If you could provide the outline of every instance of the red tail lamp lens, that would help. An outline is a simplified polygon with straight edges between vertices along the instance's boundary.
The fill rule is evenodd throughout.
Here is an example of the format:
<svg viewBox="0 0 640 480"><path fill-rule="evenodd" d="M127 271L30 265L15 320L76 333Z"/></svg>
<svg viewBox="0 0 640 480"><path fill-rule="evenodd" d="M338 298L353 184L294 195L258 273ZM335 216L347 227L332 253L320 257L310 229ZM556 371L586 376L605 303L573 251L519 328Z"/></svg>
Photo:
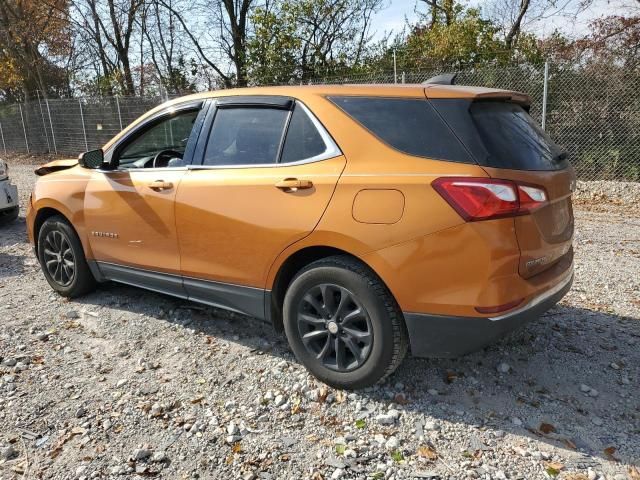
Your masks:
<svg viewBox="0 0 640 480"><path fill-rule="evenodd" d="M548 200L545 190L541 188L517 183L513 181L496 179L463 177L442 177L435 180L432 185L437 192L467 221L476 221L508 217L525 214L542 205Z"/></svg>

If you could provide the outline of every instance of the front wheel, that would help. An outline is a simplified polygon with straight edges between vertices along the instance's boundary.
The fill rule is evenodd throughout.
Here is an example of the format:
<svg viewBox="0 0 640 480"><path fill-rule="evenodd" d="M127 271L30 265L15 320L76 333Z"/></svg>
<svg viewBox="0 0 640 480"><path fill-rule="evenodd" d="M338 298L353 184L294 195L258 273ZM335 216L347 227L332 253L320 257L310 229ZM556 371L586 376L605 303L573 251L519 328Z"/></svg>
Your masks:
<svg viewBox="0 0 640 480"><path fill-rule="evenodd" d="M89 292L95 288L96 282L88 266L80 240L71 225L61 216L56 215L49 218L45 221L39 231L38 238L38 257L45 277L51 287L64 297L77 297Z"/></svg>
<svg viewBox="0 0 640 480"><path fill-rule="evenodd" d="M401 313L392 295L376 275L367 267L358 261L346 256L334 256L311 263L296 275L286 292L283 310L285 331L290 345L298 360L315 376L322 381L337 388L354 389L370 386L390 375L402 362L408 347L407 334Z"/></svg>

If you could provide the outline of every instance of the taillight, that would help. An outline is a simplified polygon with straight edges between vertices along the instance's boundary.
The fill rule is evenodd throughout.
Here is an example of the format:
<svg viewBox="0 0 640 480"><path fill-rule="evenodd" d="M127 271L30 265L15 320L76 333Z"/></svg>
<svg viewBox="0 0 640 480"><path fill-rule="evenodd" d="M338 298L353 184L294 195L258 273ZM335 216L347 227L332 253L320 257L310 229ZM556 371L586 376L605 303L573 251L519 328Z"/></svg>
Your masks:
<svg viewBox="0 0 640 480"><path fill-rule="evenodd" d="M476 221L514 216L526 214L538 208L547 202L547 195L544 188L516 182L509 180L467 177L442 177L433 181L432 186L466 221Z"/></svg>

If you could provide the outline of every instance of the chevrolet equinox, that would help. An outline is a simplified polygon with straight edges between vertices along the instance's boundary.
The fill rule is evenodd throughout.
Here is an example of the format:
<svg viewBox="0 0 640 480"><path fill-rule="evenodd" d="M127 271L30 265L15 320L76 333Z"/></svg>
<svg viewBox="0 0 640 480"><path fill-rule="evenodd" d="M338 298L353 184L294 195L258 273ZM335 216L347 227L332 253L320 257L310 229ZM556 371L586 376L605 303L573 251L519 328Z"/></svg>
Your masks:
<svg viewBox="0 0 640 480"><path fill-rule="evenodd" d="M97 283L111 280L265 319L284 331L295 356L317 378L340 389L370 386L395 371L409 348L414 356L454 357L476 350L543 313L567 294L573 279L573 219L571 196L576 178L565 154L529 116L530 99L524 94L496 89L430 84L377 86L312 86L236 89L193 95L170 101L146 113L100 149L83 153L78 160L58 160L40 167L28 209L28 234L49 285L62 296L75 297L91 291Z"/></svg>

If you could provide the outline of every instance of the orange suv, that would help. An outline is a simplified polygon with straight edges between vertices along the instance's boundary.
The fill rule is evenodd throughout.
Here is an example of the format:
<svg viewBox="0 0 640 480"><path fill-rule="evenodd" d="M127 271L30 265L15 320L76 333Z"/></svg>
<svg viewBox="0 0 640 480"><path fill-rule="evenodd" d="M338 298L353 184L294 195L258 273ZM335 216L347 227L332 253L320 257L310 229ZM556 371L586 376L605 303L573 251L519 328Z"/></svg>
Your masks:
<svg viewBox="0 0 640 480"><path fill-rule="evenodd" d="M268 321L285 332L295 356L319 379L338 388L358 388L372 385L395 370L409 347L415 356L453 357L479 348L548 310L568 292L573 278L571 193L576 177L564 154L528 115L529 97L511 91L431 84L394 86L308 86L230 90L187 96L161 105L137 120L101 149L84 153L78 160L55 161L41 167L28 209L28 232L48 283L63 296L74 297L92 290L97 282L111 280L239 312Z"/></svg>

